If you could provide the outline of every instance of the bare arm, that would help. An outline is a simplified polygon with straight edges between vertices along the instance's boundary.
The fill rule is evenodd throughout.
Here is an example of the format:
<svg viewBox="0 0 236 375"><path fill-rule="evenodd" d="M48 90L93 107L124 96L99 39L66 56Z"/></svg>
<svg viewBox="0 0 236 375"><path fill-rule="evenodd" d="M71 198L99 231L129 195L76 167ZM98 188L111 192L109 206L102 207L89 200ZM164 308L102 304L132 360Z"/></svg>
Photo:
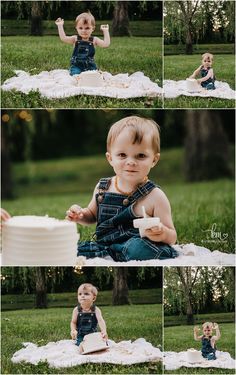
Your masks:
<svg viewBox="0 0 236 375"><path fill-rule="evenodd" d="M97 222L97 211L96 194L98 190L98 185L97 185L94 190L93 196L87 208L81 208L80 206L73 204L66 213L66 219L84 225L89 225Z"/></svg>
<svg viewBox="0 0 236 375"><path fill-rule="evenodd" d="M198 328L200 327L195 326L194 329L194 338L196 341L200 341L202 339L202 335L198 336L198 333L200 329Z"/></svg>
<svg viewBox="0 0 236 375"><path fill-rule="evenodd" d="M101 29L103 32L104 39L103 40L97 37L94 38L94 45L96 45L100 47L105 48L109 47L110 43L110 42L109 25L101 25Z"/></svg>
<svg viewBox="0 0 236 375"><path fill-rule="evenodd" d="M160 218L160 224L158 227L154 227L145 231L145 233L150 240L157 242L163 242L170 245L175 244L177 237L176 231L172 220L171 207L169 201L164 192L157 188L152 191L152 201L155 202L154 206L154 210L151 216L158 217Z"/></svg>
<svg viewBox="0 0 236 375"><path fill-rule="evenodd" d="M219 340L221 336L220 330L218 325L216 322L213 327L216 331L216 335L214 337L215 340Z"/></svg>
<svg viewBox="0 0 236 375"><path fill-rule="evenodd" d="M201 66L199 66L193 73L189 78L195 78L199 75L201 68Z"/></svg>
<svg viewBox="0 0 236 375"><path fill-rule="evenodd" d="M106 324L102 316L101 310L97 307L96 308L96 312L95 310L97 320L98 322L99 327L101 331L102 336L104 339L108 339L107 331L106 328Z"/></svg>
<svg viewBox="0 0 236 375"><path fill-rule="evenodd" d="M66 43L69 44L74 44L76 41L76 36L68 36L65 34L64 27L64 20L60 18L58 18L55 22L56 26L57 24L59 36L61 41Z"/></svg>
<svg viewBox="0 0 236 375"><path fill-rule="evenodd" d="M213 68L209 69L208 74L206 76L199 79L198 78L198 82L201 82L199 83L206 81L210 78L213 78L214 73L213 75L213 69L211 69Z"/></svg>
<svg viewBox="0 0 236 375"><path fill-rule="evenodd" d="M77 321L78 313L78 309L79 308L75 307L72 314L72 317L70 325L71 331L71 335L72 339L76 339L78 331L77 333Z"/></svg>

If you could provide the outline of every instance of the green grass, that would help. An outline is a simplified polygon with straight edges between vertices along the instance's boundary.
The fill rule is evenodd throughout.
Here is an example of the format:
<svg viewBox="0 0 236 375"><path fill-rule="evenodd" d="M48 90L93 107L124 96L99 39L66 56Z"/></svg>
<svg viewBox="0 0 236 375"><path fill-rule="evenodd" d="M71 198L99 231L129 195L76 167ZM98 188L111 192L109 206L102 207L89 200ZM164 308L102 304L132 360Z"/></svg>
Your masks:
<svg viewBox="0 0 236 375"><path fill-rule="evenodd" d="M1 296L1 310L3 311L7 310L26 309L32 309L35 304L35 294L6 294ZM158 304L162 303L162 289L140 289L138 290L129 290L129 295L130 303L135 305L140 304ZM47 293L48 308L57 307L71 307L75 305L76 297L76 293L72 292L65 293ZM100 291L97 300L97 304L100 306L108 305L112 305L112 291Z"/></svg>
<svg viewBox="0 0 236 375"><path fill-rule="evenodd" d="M208 321L217 322L218 324L225 323L231 323L235 321L235 313L233 312L230 312L226 313L218 313L204 314L194 315L195 323L197 325L201 325L203 321ZM176 326L182 325L180 326L186 325L186 316L183 315L179 316L171 316L165 315L164 322L165 327Z"/></svg>
<svg viewBox="0 0 236 375"><path fill-rule="evenodd" d="M43 310L29 310L2 312L2 353L2 374L25 374L46 373L67 374L71 373L82 374L89 373L128 374L145 374L152 373L159 374L163 371L160 363L147 363L136 365L127 366L103 364L87 364L70 368L58 369L49 368L45 362L35 366L26 363L18 364L12 364L10 359L14 353L22 347L22 342L32 342L40 345L44 345L50 341L56 341L70 338L70 334L69 326L72 310L71 308L66 308L56 309L55 308ZM155 346L162 346L162 305L133 305L129 306L102 307L103 316L106 322L109 338L117 342L124 340L134 340L140 337L144 338Z"/></svg>
<svg viewBox="0 0 236 375"><path fill-rule="evenodd" d="M162 37L162 21L145 21L139 20L137 21L130 21L130 31L132 36L158 37ZM2 36L25 35L29 35L29 22L26 20L17 20L1 19L1 26ZM54 20L47 20L43 22L43 35L58 35L58 31ZM75 34L75 24L74 20L65 20L65 30L67 35L71 35ZM110 30L111 30L112 21L106 20L96 20L96 28L93 35L99 36L103 35L100 29L100 24L109 24Z"/></svg>
<svg viewBox="0 0 236 375"><path fill-rule="evenodd" d="M194 348L200 351L200 342L195 341L193 337L193 326L179 326L164 328L164 350L167 351L177 351L175 352L185 351L189 348ZM235 338L234 340L235 327L234 323L230 323L226 324L220 324L221 337L217 344L218 350L229 352L232 357L235 358ZM207 369L201 368L183 368L177 370L171 371L165 371L165 374L233 374L236 372L234 370L224 369L211 368Z"/></svg>
<svg viewBox="0 0 236 375"><path fill-rule="evenodd" d="M200 54L200 55L208 51L213 54L234 54L235 48L234 44L232 43L230 44L202 44L194 45L193 48L193 54ZM172 55L185 54L185 45L171 45L165 44L164 47L164 54L167 55Z"/></svg>
<svg viewBox="0 0 236 375"><path fill-rule="evenodd" d="M63 43L55 36L36 37L22 36L14 37L2 37L2 82L14 75L14 70L24 70L32 74L37 74L44 70L49 71L55 69L68 69L73 47ZM108 71L113 74L123 73L127 73L131 74L137 71L141 71L153 81L162 86L162 38L124 37L117 37L112 39L110 47L106 49L100 48L96 48L96 61L99 69ZM16 91L2 91L2 108L143 108L147 107L162 108L162 99L158 98L146 98L120 99L90 96L84 95L62 99L51 100L41 97L38 92L31 92L27 95Z"/></svg>
<svg viewBox="0 0 236 375"><path fill-rule="evenodd" d="M179 80L183 80L190 76L193 72L201 63L201 53L198 55L193 55L189 56L183 55L165 56L164 61L164 75L165 79L178 81ZM182 96L172 99L164 99L164 108L234 108L235 103L234 100L221 99L217 98L211 98L191 97ZM234 55L219 54L215 56L213 69L217 80L227 82L232 89L235 89L235 73L234 75L235 68Z"/></svg>

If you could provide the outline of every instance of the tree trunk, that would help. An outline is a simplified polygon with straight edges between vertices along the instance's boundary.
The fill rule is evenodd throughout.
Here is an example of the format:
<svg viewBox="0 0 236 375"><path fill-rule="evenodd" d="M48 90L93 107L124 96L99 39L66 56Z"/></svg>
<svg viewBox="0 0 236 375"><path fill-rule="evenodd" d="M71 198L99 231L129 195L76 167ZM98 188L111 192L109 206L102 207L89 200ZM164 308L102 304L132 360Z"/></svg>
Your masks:
<svg viewBox="0 0 236 375"><path fill-rule="evenodd" d="M31 15L31 28L30 35L37 36L42 36L43 32L42 25L42 19L41 6L39 2L37 1L32 1Z"/></svg>
<svg viewBox="0 0 236 375"><path fill-rule="evenodd" d="M192 325L194 324L193 303L192 293L192 289L196 280L197 272L198 274L198 269L197 269L195 274L194 281L192 278L191 267L177 267L177 272L179 276L180 280L182 284L182 288L184 292L186 304L186 317L187 323L188 325Z"/></svg>
<svg viewBox="0 0 236 375"><path fill-rule="evenodd" d="M130 36L131 34L129 28L128 4L128 2L126 1L117 1L116 4L114 11L112 25L112 35L115 36Z"/></svg>
<svg viewBox="0 0 236 375"><path fill-rule="evenodd" d="M47 290L45 272L45 267L35 267L35 277L36 297L36 308L47 308Z"/></svg>
<svg viewBox="0 0 236 375"><path fill-rule="evenodd" d="M189 25L187 32L186 33L186 40L185 51L187 55L192 55L193 51L193 49L192 34L191 29Z"/></svg>
<svg viewBox="0 0 236 375"><path fill-rule="evenodd" d="M195 181L210 180L223 177L232 177L232 172L229 167L228 146L228 140L224 130L223 125L216 111L200 110L202 111L187 110L185 124L187 133L185 141L185 169L186 179L189 181Z"/></svg>
<svg viewBox="0 0 236 375"><path fill-rule="evenodd" d="M127 276L128 271L126 267L114 267L114 271L113 292L113 299L112 301L113 305L121 305L130 304L128 293Z"/></svg>
<svg viewBox="0 0 236 375"><path fill-rule="evenodd" d="M8 139L7 128L8 125L3 124L2 126L1 149L1 178L2 184L1 182L2 199L12 199L14 196L13 192L12 173L11 163L10 156Z"/></svg>

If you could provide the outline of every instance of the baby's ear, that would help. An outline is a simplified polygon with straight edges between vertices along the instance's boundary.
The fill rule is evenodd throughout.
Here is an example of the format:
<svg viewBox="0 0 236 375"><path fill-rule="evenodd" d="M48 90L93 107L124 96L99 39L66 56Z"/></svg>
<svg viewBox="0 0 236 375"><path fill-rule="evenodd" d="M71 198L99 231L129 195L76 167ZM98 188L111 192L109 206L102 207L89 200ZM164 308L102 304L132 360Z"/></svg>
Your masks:
<svg viewBox="0 0 236 375"><path fill-rule="evenodd" d="M106 152L106 155L105 153L107 161L111 164L112 160L111 154L108 152Z"/></svg>
<svg viewBox="0 0 236 375"><path fill-rule="evenodd" d="M152 167L153 167L157 164L160 159L160 153L156 153L154 157Z"/></svg>

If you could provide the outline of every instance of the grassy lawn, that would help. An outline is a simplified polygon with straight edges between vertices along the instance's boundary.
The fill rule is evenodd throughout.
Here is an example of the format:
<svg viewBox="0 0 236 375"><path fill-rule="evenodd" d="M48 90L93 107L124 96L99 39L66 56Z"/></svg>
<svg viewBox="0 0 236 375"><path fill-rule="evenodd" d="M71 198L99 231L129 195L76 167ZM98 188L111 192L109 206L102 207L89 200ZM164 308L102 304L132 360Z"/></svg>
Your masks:
<svg viewBox="0 0 236 375"><path fill-rule="evenodd" d="M147 363L129 366L102 364L87 364L70 368L58 369L49 368L45 362L35 366L26 363L18 364L12 364L10 359L14 353L22 347L22 342L32 342L40 345L44 345L50 341L56 341L64 339L70 339L69 325L71 317L72 308L62 308L58 309L52 308L44 310L28 310L4 312L2 314L2 352L2 374L19 374L46 373L67 374L71 373L78 374L92 373L125 374L145 374L152 373L159 374L163 371L160 363ZM117 342L124 340L132 340L142 337L156 346L162 346L162 305L134 305L130 306L104 306L102 309L103 316L106 322L108 334L111 339Z"/></svg>
<svg viewBox="0 0 236 375"><path fill-rule="evenodd" d="M193 336L193 326L186 326L179 326L164 328L164 350L167 351L177 351L175 352L185 351L189 348L195 348L196 350L200 350L200 342L194 341ZM225 324L220 324L221 337L217 345L218 350L229 352L232 357L235 358L235 327L234 323L229 323ZM177 370L171 371L165 371L165 374L233 374L236 372L234 370L224 369L211 368L207 369L201 368L183 368Z"/></svg>
<svg viewBox="0 0 236 375"><path fill-rule="evenodd" d="M195 323L197 325L201 325L203 321L208 321L217 322L218 324L225 323L230 323L234 322L235 318L235 313L233 312L229 312L227 313L210 313L204 314L194 315ZM180 315L182 316L171 316L165 315L164 319L164 323L165 327L176 326L185 326L186 324L186 316Z"/></svg>
<svg viewBox="0 0 236 375"><path fill-rule="evenodd" d="M234 43L228 44L230 43L226 44L203 44L193 45L193 54L200 54L200 55L208 51L213 54L234 54L235 50L235 48ZM164 47L164 52L165 56L168 55L172 55L185 54L185 45L171 45L165 44Z"/></svg>
<svg viewBox="0 0 236 375"><path fill-rule="evenodd" d="M3 311L7 310L26 309L32 309L35 304L35 294L17 294L11 295L7 294L1 296L1 310ZM149 289L129 290L129 295L130 303L135 305L140 304L162 304L162 289ZM66 293L48 293L47 295L48 307L72 307L75 305L77 296L76 297L76 292L68 292ZM112 291L99 291L98 297L96 301L99 306L105 306L112 305Z"/></svg>
<svg viewBox="0 0 236 375"><path fill-rule="evenodd" d="M189 56L185 55L165 56L164 61L164 79L171 80L183 80L190 76L193 72L201 63L201 53L198 55L193 55ZM234 100L212 98L190 97L181 96L173 99L164 99L164 108L234 108ZM214 63L214 71L217 80L227 82L232 89L235 89L235 73L234 75L235 68L234 55L230 54L221 54L215 56Z"/></svg>
<svg viewBox="0 0 236 375"><path fill-rule="evenodd" d="M167 151L163 151L160 163L152 171L149 177L159 184L170 200L174 222L177 230L179 243L193 243L204 246L212 250L221 250L227 252L234 252L234 181L229 179L192 183L185 183L182 164L183 154L183 149L172 149ZM111 168L105 160L104 156L94 156L74 159L66 159L14 164L14 172L16 199L2 202L2 206L13 215L33 214L38 215L47 215L63 219L66 211L74 202L84 206L90 201L94 187L101 176L109 176L113 174ZM217 231L228 234L228 238L224 241L208 239L206 230L210 229L215 222L217 226ZM78 226L82 239L91 239L95 229L94 225L87 227Z"/></svg>
<svg viewBox="0 0 236 375"><path fill-rule="evenodd" d="M68 69L73 47L62 43L57 36L34 37L26 36L13 36L11 37L2 37L2 82L14 75L14 70L24 70L32 74L37 74L44 70L49 71L55 69ZM141 71L153 81L162 87L162 38L129 37L117 37L112 39L110 47L106 49L101 48L97 48L96 53L96 61L98 66L101 70L108 71L113 74L123 73L127 73L131 74L137 71ZM147 107L162 108L162 100L159 98L146 98L120 99L90 96L83 95L69 98L52 100L41 97L38 92L31 92L27 95L19 92L14 91L2 92L2 108L112 108L143 108Z"/></svg>

